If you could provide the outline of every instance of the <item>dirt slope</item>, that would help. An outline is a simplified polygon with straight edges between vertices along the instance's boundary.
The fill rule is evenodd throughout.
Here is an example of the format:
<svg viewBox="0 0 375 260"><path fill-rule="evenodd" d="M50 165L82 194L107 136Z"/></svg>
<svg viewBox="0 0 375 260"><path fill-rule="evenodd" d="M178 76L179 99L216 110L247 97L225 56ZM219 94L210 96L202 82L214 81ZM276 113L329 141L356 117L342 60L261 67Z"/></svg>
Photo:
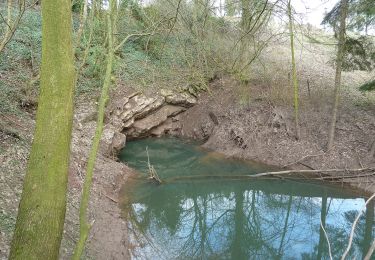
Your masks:
<svg viewBox="0 0 375 260"><path fill-rule="evenodd" d="M340 168L344 169L370 167L375 167L375 158L370 154L375 138L375 106L355 106L348 97L342 97L346 105L341 107L337 128L337 132L334 150L329 153L325 152L330 116L330 106L323 101L303 99L300 116L301 126L301 140L296 140L294 132L293 106L271 101L263 97L264 88L254 85L250 87L251 98L249 103L245 105L240 105L239 87L237 82L229 78L224 78L211 83L211 93L203 94L197 104L182 115L181 120L183 125L181 135L201 139L206 139L204 146L229 156L254 160L276 166L300 169L319 169ZM354 185L370 192L375 192L374 179L369 177L352 180Z"/></svg>

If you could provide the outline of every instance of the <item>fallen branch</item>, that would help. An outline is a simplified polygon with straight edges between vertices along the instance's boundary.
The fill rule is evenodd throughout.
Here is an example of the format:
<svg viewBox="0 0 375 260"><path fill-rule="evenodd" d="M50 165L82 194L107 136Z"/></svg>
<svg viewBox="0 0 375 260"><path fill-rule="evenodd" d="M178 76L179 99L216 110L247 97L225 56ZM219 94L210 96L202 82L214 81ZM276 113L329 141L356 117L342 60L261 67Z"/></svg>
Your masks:
<svg viewBox="0 0 375 260"><path fill-rule="evenodd" d="M372 173L366 174L352 175L336 176L328 176L317 178L318 179L345 179L354 178L367 177L374 176L375 174L375 172L370 172Z"/></svg>
<svg viewBox="0 0 375 260"><path fill-rule="evenodd" d="M164 181L169 182L183 180L205 179L210 178L236 179L250 179L263 177L268 176L278 177L280 175L297 174L301 174L305 173L309 174L320 173L324 174L333 173L346 172L355 173L369 171L375 171L375 168L360 168L356 169L334 169L306 170L288 170L282 171L266 172L249 175L204 175L186 176L182 176L171 178ZM342 176L338 176L320 177L316 179L329 178L345 178L350 175L346 175ZM364 177L368 175L353 175L353 177ZM375 173L371 173L372 176Z"/></svg>
<svg viewBox="0 0 375 260"><path fill-rule="evenodd" d="M324 153L320 153L320 154L307 155L303 157L298 160L287 164L282 167L283 168L285 168L292 165L299 164L303 161L308 158L311 158L320 156L324 155Z"/></svg>
<svg viewBox="0 0 375 260"><path fill-rule="evenodd" d="M132 37L137 37L153 35L153 33L133 33L135 34L131 34L127 36L115 47L114 52L116 52Z"/></svg>
<svg viewBox="0 0 375 260"><path fill-rule="evenodd" d="M148 147L146 147L146 151L148 160L149 178L150 179L154 180L155 181L159 184L163 183L162 182L157 173L154 167L152 166L154 165L151 165L148 151Z"/></svg>
<svg viewBox="0 0 375 260"><path fill-rule="evenodd" d="M118 199L116 199L109 195L105 193L104 192L104 196L107 197L107 198L115 203L118 203Z"/></svg>

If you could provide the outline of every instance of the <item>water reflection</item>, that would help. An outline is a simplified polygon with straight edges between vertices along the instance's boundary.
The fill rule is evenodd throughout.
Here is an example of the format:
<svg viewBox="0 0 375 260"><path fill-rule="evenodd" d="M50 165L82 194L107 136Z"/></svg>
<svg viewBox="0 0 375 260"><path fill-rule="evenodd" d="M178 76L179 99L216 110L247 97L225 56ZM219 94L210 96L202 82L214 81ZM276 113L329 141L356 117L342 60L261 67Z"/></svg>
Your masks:
<svg viewBox="0 0 375 260"><path fill-rule="evenodd" d="M132 179L132 183L123 189L122 204L124 215L131 223L131 227L139 244L132 251L134 258L145 259L329 259L327 243L320 225L320 219L330 239L334 259L339 259L346 247L351 226L358 212L364 205L365 199L354 197L338 188L281 180L223 181L196 181L168 184L157 186L146 181L143 177ZM218 164L225 164L225 159L205 160L203 165L200 159L205 152L187 143L160 139L156 141L149 140L133 143L129 150L132 154L122 154L131 165L142 170L146 159L143 151L148 145L152 162L159 173L165 176L184 174L199 174L199 169L209 173L211 165L215 168L215 173L219 174ZM366 209L366 213L361 218L356 231L353 245L349 259L362 258L367 252L373 237L374 204L370 203ZM238 162L233 171L231 166L220 167L227 173L250 172L249 165ZM188 158L182 159L183 154L187 154ZM168 145L173 145L173 149L168 149ZM162 160L156 160L159 154Z"/></svg>

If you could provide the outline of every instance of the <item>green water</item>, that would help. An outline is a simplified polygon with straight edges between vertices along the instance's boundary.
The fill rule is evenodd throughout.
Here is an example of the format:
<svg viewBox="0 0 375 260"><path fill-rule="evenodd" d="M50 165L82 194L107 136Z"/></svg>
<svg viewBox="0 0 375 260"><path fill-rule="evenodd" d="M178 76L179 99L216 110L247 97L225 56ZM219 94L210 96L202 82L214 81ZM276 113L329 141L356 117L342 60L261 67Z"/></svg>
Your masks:
<svg viewBox="0 0 375 260"><path fill-rule="evenodd" d="M120 155L120 159L139 171L140 175L128 181L121 192L123 215L128 221L134 244L131 251L134 259L329 259L327 242L320 226L321 218L331 244L333 259L339 259L347 246L349 234L355 217L365 204L365 199L339 187L325 186L318 183L305 183L280 179L234 180L211 178L199 180L168 181L164 184L158 185L147 179L147 147L151 163L163 181L177 176L204 175L235 175L248 174L270 170L267 166L235 160L231 160L217 154L201 149L197 144L173 138L161 138L129 142ZM374 206L371 202L365 210L358 224L348 259L361 259L367 252L373 238Z"/></svg>

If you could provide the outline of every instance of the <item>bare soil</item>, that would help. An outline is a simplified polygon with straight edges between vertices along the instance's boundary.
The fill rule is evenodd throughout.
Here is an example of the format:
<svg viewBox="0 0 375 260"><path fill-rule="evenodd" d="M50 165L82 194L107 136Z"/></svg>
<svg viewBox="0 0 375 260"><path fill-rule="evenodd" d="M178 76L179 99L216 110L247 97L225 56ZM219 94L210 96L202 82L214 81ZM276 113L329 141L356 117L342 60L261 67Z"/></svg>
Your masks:
<svg viewBox="0 0 375 260"><path fill-rule="evenodd" d="M89 209L90 222L94 223L90 233L85 258L92 259L130 259L129 250L131 246L128 237L128 225L121 216L121 211L117 204L119 189L129 176L133 175L135 171L124 164L103 156L100 152L97 158ZM1 171L0 178L0 259L7 259L9 252L11 239L15 222L22 189L22 185L31 143L34 124L32 117L26 117L8 120L8 124L17 130L21 139L2 133L0 137L1 148L0 159ZM79 204L88 154L90 149L92 137L95 130L95 119L87 120L87 117L95 112L95 102L87 102L80 100L75 111L71 160L69 172L68 195L68 201L60 259L70 259L79 234Z"/></svg>
<svg viewBox="0 0 375 260"><path fill-rule="evenodd" d="M307 97L301 98L300 120L301 136L300 141L296 139L295 134L294 113L293 106L283 102L271 101L265 98L267 90L266 86L249 84L245 87L231 78L225 77L210 84L210 93L206 93L201 96L197 105L187 111L181 116L182 128L181 136L205 140L204 147L220 152L227 156L256 161L283 168L298 169L346 169L375 167L375 159L371 152L375 138L375 105L368 105L358 106L349 96L343 96L336 132L335 145L331 152L326 152L326 146L328 139L328 131L331 114L330 98L329 94L325 99L319 98L319 100ZM347 179L353 186L370 193L375 192L375 186L374 177ZM247 104L241 104L243 89L249 92L250 98Z"/></svg>

